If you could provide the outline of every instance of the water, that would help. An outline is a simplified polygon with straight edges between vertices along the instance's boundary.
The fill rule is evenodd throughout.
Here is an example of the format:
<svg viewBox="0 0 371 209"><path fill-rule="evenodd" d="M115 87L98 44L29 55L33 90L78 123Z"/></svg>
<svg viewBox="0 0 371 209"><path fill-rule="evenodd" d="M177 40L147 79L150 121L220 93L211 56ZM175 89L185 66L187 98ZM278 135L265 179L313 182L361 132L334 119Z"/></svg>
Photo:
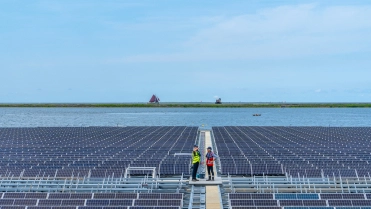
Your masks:
<svg viewBox="0 0 371 209"><path fill-rule="evenodd" d="M236 108L0 108L0 127L25 127L58 126L177 126L181 125L188 126L237 126L371 126L371 109L361 108L297 108L256 108L252 109ZM253 117L253 113L261 113L262 117Z"/></svg>

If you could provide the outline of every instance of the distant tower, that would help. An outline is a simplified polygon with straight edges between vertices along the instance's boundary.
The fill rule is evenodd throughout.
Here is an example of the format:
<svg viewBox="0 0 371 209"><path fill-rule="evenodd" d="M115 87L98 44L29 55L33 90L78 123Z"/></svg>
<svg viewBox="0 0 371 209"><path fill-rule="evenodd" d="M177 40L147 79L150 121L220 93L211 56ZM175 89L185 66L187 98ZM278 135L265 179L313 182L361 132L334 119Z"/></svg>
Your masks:
<svg viewBox="0 0 371 209"><path fill-rule="evenodd" d="M158 97L154 94L153 95L149 101L149 103L159 103L160 102L160 98Z"/></svg>

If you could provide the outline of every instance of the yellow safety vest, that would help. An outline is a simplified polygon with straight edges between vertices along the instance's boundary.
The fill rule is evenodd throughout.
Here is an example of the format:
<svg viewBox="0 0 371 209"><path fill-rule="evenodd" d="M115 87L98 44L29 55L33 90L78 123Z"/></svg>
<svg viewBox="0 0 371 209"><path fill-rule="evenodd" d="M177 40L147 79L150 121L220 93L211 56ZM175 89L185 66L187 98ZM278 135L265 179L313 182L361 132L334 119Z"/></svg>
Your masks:
<svg viewBox="0 0 371 209"><path fill-rule="evenodd" d="M193 162L192 163L194 164L200 162L200 158L201 154L200 155L199 151L195 151L197 152L193 151L193 156L192 154L193 158Z"/></svg>

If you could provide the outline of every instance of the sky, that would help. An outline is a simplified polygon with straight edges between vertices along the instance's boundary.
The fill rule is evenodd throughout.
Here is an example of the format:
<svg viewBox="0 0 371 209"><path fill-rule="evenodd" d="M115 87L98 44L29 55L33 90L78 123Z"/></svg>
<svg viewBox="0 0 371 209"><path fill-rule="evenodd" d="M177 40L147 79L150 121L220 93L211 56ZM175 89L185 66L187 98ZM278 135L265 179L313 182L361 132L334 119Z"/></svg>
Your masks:
<svg viewBox="0 0 371 209"><path fill-rule="evenodd" d="M304 0L240 0L228 1L208 0L202 1L154 0L88 0L2 0L0 8L0 103L19 103L128 102L147 102L153 94L157 94L163 102L212 102L220 96L224 102L371 102L371 1L347 0L308 1Z"/></svg>

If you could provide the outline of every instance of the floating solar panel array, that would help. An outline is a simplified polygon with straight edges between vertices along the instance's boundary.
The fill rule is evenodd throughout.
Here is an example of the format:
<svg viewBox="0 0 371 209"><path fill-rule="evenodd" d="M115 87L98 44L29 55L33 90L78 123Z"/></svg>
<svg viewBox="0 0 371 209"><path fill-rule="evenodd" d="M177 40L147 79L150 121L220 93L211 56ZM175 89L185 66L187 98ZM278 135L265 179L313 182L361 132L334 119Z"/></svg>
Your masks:
<svg viewBox="0 0 371 209"><path fill-rule="evenodd" d="M59 193L0 193L2 198L0 200L0 209L10 208L35 209L41 209L52 208L54 209L61 208L65 209L70 208L101 208L99 209L108 208L112 209L117 208L132 209L137 208L166 209L178 209L182 207L183 201L183 194L146 194L124 193L96 193L87 194L81 193L79 194Z"/></svg>
<svg viewBox="0 0 371 209"><path fill-rule="evenodd" d="M282 194L284 193L276 194L261 194L239 193L234 194L229 194L228 198L230 209L236 209L249 208L264 209L261 207L268 207L274 209L321 209L339 209L362 209L366 209L370 208L371 204L371 199L368 199L366 194L298 194Z"/></svg>
<svg viewBox="0 0 371 209"><path fill-rule="evenodd" d="M190 164L190 158L182 156L174 157L173 153L191 152L193 146L197 137L198 127L62 127L55 128L0 128L0 176L15 177L88 177L94 178L113 177L121 177L128 166L135 167L156 167L158 172L162 175L189 174ZM130 174L146 174L145 171L136 172L134 171Z"/></svg>
<svg viewBox="0 0 371 209"><path fill-rule="evenodd" d="M371 169L371 128L365 127L346 127L342 128L336 127L214 127L213 132L216 143L218 147L218 153L220 157L222 174L239 175L282 175L286 173L294 177L306 177L310 178L323 177L369 177Z"/></svg>

